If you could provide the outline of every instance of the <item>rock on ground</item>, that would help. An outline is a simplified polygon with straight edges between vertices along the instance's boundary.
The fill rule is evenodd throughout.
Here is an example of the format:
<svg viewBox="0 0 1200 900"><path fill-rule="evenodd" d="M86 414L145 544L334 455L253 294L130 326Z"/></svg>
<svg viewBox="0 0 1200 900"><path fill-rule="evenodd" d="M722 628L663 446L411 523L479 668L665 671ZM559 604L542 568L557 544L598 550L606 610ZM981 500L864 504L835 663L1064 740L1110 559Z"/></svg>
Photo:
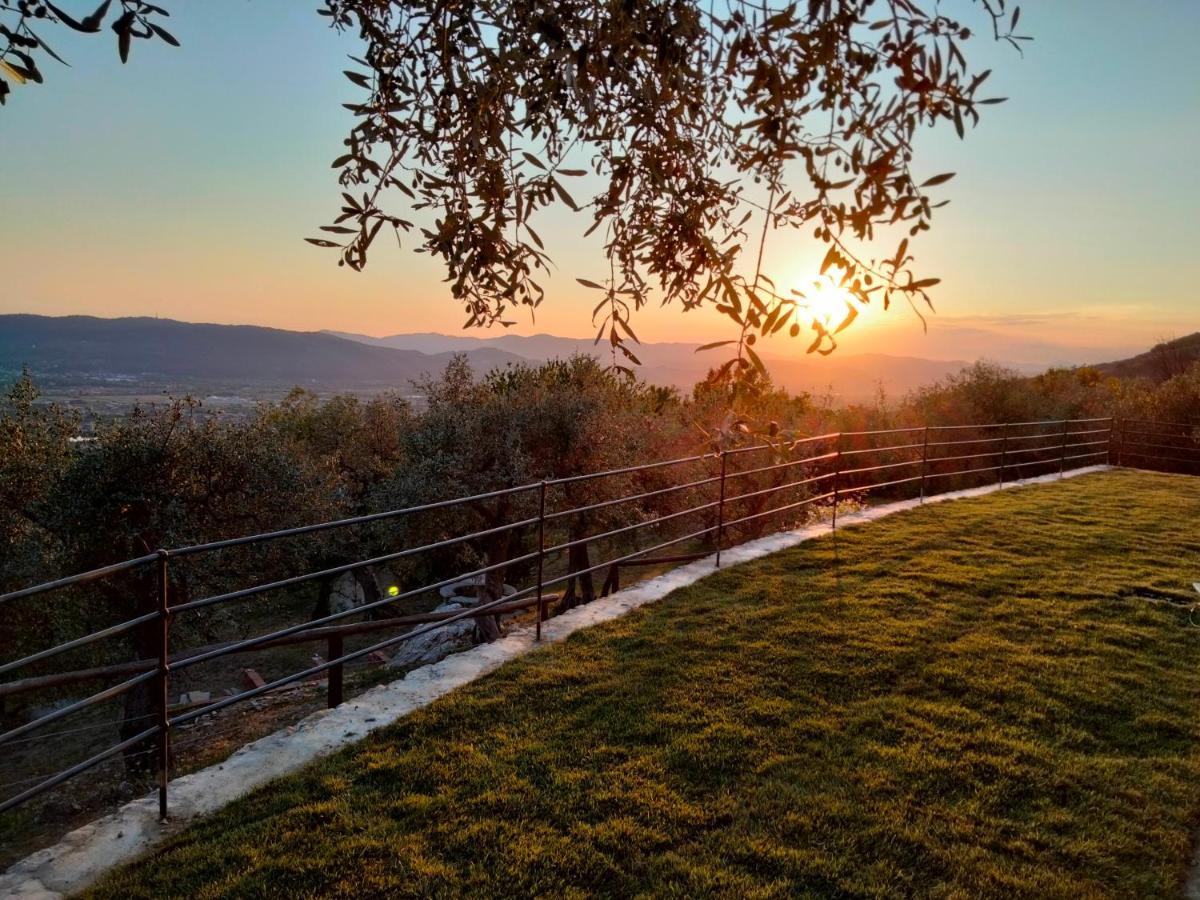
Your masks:
<svg viewBox="0 0 1200 900"><path fill-rule="evenodd" d="M389 664L393 667L402 668L433 663L449 655L469 648L481 642L481 636L473 619L463 619L431 630L401 643ZM433 609L434 613L455 613L480 603L479 592L485 583L482 575L443 586L439 591L445 602ZM502 596L507 597L517 594L517 589L511 585L503 584Z"/></svg>
<svg viewBox="0 0 1200 900"><path fill-rule="evenodd" d="M439 593L446 600L453 601L465 598L472 602L478 602L478 595L485 583L485 576L480 575L458 581L440 588ZM517 593L516 588L505 583L502 588L502 597L508 597Z"/></svg>
<svg viewBox="0 0 1200 900"><path fill-rule="evenodd" d="M451 654L470 648L479 642L474 619L463 619L433 629L423 634L400 643L396 652L388 664L392 667L403 668L436 662ZM458 602L446 602L432 610L439 613L452 613L461 611L472 604Z"/></svg>

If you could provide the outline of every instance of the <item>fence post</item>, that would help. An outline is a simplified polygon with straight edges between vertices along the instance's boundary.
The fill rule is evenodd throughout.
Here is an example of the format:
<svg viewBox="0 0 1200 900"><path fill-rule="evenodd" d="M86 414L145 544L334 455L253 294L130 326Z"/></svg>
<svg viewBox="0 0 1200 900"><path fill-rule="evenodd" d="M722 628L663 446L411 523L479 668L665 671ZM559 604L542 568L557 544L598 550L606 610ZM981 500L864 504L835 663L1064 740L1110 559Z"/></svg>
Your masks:
<svg viewBox="0 0 1200 900"><path fill-rule="evenodd" d="M620 590L620 578L619 574L620 568L619 564L615 564L610 567L610 572L608 578L606 579L609 593L614 593Z"/></svg>
<svg viewBox="0 0 1200 900"><path fill-rule="evenodd" d="M1110 424L1107 437L1107 462L1110 467L1114 464L1114 450L1113 441L1114 427L1116 422L1115 418L1110 416L1109 419Z"/></svg>
<svg viewBox="0 0 1200 900"><path fill-rule="evenodd" d="M840 486L840 466L842 459L842 432L837 432L837 445L835 461L833 496L833 509L831 530L836 531Z"/></svg>
<svg viewBox="0 0 1200 900"><path fill-rule="evenodd" d="M999 473L999 484L1002 489L1004 485L1004 476L1006 464L1006 459L1008 439L1009 423L1003 423L1002 440L1002 446L1001 461Z"/></svg>
<svg viewBox="0 0 1200 900"><path fill-rule="evenodd" d="M159 625L158 638L158 685L156 710L158 730L157 755L158 797L160 819L165 820L168 815L168 792L170 745L169 696L169 574L168 551L160 549L157 553L158 559L158 592L157 600Z"/></svg>
<svg viewBox="0 0 1200 900"><path fill-rule="evenodd" d="M1061 439L1060 458L1060 468L1059 475L1061 480L1064 474L1067 438L1067 434L1070 420L1064 420Z"/></svg>
<svg viewBox="0 0 1200 900"><path fill-rule="evenodd" d="M1124 417L1120 419L1119 441L1117 463L1118 467L1124 467L1124 447L1126 436L1127 421Z"/></svg>
<svg viewBox="0 0 1200 900"><path fill-rule="evenodd" d="M921 463L920 492L920 503L923 504L925 498L927 477L928 447L929 428L927 424L924 428L924 432Z"/></svg>
<svg viewBox="0 0 1200 900"><path fill-rule="evenodd" d="M342 663L338 663L330 668L328 672L327 697L327 707L331 709L343 703L344 689L344 667ZM328 660L339 659L344 654L343 636L339 633L330 635L327 642Z"/></svg>
<svg viewBox="0 0 1200 900"><path fill-rule="evenodd" d="M536 640L541 641L542 623L545 617L543 594L543 578L545 543L545 507L546 483L543 479L539 486L538 539L536 606Z"/></svg>
<svg viewBox="0 0 1200 900"><path fill-rule="evenodd" d="M727 452L723 449L720 453L721 464L720 469L717 535L717 546L715 568L720 568L721 556L723 544L724 510L726 482Z"/></svg>

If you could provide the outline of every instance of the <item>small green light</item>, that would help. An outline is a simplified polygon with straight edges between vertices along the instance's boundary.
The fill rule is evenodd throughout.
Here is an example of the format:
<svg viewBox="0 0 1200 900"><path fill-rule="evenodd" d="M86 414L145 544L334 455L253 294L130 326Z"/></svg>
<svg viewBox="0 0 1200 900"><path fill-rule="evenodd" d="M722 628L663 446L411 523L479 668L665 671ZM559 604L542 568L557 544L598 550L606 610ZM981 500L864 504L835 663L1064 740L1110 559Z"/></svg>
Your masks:
<svg viewBox="0 0 1200 900"><path fill-rule="evenodd" d="M393 585L388 588L388 595L392 597L398 596L399 592L399 586Z"/></svg>

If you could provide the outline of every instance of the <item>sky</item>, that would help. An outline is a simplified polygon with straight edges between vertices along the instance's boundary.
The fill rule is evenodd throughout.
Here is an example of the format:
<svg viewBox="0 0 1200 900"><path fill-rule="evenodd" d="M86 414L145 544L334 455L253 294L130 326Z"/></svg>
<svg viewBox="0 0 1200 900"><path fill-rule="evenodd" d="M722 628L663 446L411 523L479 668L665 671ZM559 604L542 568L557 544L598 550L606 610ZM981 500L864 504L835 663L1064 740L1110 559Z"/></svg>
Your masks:
<svg viewBox="0 0 1200 900"><path fill-rule="evenodd" d="M379 335L423 331L458 332L466 315L445 289L437 263L406 248L377 251L363 274L335 266L336 257L302 242L337 212L339 189L329 161L340 154L351 118L339 105L357 94L341 74L356 42L329 29L311 0L206 0L169 4L171 29L183 47L136 41L128 65L120 65L111 38L59 34L53 46L71 65L44 64L45 85L17 87L0 115L0 313L133 315ZM960 142L951 129L921 135L915 165L918 176L957 171L940 196L952 200L914 246L920 275L941 276L927 333L908 308L871 309L843 340L842 352L879 352L936 358L1038 359L1085 362L1200 330L1200 12L1200 0L1025 0L1020 30L1035 37L1022 55L984 40L971 41L982 64L994 68L987 93L1011 98L984 110L983 122ZM513 332L589 336L593 294L575 284L576 276L602 280L606 267L596 242L580 239L590 220L556 211L537 224L558 267L535 319L522 309ZM633 323L643 341L709 341L728 337L729 325L715 313L654 307L640 311ZM768 244L765 269L778 284L802 286L813 275L825 248L797 232L779 233ZM944 0L942 10L970 20L970 0ZM769 352L802 354L806 343L774 339Z"/></svg>

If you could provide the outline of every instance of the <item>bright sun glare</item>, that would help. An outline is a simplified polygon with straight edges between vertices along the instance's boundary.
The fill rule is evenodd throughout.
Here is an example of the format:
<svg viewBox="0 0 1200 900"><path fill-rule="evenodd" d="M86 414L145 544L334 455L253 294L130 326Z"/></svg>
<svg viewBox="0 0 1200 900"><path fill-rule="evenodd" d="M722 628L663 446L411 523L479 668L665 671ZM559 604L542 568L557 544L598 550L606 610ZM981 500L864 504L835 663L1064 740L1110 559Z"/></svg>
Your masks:
<svg viewBox="0 0 1200 900"><path fill-rule="evenodd" d="M805 312L828 329L834 329L844 321L852 308L862 313L863 309L861 304L853 300L848 292L827 277L822 276L796 289L798 303Z"/></svg>

